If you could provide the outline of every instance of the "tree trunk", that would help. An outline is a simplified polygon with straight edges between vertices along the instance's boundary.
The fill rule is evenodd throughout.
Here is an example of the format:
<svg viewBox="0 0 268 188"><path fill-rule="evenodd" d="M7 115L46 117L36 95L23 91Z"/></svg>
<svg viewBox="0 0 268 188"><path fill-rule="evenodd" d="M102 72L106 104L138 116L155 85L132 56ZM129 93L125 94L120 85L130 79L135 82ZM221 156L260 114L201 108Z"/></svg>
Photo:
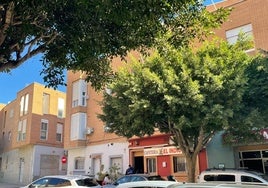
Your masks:
<svg viewBox="0 0 268 188"><path fill-rule="evenodd" d="M186 164L187 168L188 182L195 182L195 177L196 165L197 155L194 155L186 154Z"/></svg>

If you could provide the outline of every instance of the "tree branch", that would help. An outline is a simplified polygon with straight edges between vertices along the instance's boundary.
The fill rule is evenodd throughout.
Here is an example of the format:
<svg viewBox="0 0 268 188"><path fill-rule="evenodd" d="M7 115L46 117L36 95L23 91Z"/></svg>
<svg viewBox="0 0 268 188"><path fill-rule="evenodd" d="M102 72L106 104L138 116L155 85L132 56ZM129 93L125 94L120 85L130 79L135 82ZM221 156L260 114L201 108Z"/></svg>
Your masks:
<svg viewBox="0 0 268 188"><path fill-rule="evenodd" d="M40 46L34 50L29 53L28 53L22 57L23 58L17 59L12 61L12 60L7 63L0 63L0 72L7 69L12 69L16 68L22 64L27 60L35 55L36 55L45 51L45 49L46 49L44 45Z"/></svg>
<svg viewBox="0 0 268 188"><path fill-rule="evenodd" d="M6 11L5 18L3 26L3 29L0 30L0 46L2 45L5 40L6 36L6 32L12 23L13 21L14 8L15 6L13 1L11 1L8 6Z"/></svg>

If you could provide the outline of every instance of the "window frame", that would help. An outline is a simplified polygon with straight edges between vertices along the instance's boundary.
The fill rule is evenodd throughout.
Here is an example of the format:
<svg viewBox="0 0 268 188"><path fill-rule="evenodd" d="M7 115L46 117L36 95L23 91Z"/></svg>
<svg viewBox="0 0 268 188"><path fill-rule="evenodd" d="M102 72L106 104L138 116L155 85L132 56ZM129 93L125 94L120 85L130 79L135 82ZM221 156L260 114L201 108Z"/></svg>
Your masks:
<svg viewBox="0 0 268 188"><path fill-rule="evenodd" d="M177 156L172 156L173 170L174 173L186 173L187 171L186 161L186 157L185 156L181 156L180 154L180 156L176 155ZM183 164L182 162L183 159Z"/></svg>
<svg viewBox="0 0 268 188"><path fill-rule="evenodd" d="M44 91L42 101L42 113L45 114L49 114L50 112L49 113L50 105L50 94L49 93L45 93Z"/></svg>
<svg viewBox="0 0 268 188"><path fill-rule="evenodd" d="M41 120L40 131L40 140L47 140L48 138L48 128L49 124L48 126L49 122L48 120L43 119ZM42 137L44 133L42 132L45 132L45 138L42 138ZM46 129L43 129L43 125L46 125Z"/></svg>
<svg viewBox="0 0 268 188"><path fill-rule="evenodd" d="M85 170L85 157L78 156L80 157L75 157L74 160L74 170L78 171L81 170Z"/></svg>
<svg viewBox="0 0 268 188"><path fill-rule="evenodd" d="M64 112L65 110L65 102L64 98L58 98L58 112L57 116L60 118L64 118L65 114Z"/></svg>
<svg viewBox="0 0 268 188"><path fill-rule="evenodd" d="M20 120L18 123L18 128L17 141L24 141L26 138L27 122L27 119L22 119L24 120Z"/></svg>
<svg viewBox="0 0 268 188"><path fill-rule="evenodd" d="M57 123L56 128L56 141L58 142L62 142L63 132L63 124ZM57 136L60 136L60 140L58 140L59 137Z"/></svg>
<svg viewBox="0 0 268 188"><path fill-rule="evenodd" d="M235 44L237 41L238 37L240 33L241 32L246 33L244 34L248 37L252 37L254 40L253 29L252 24L250 23L248 24L247 24L237 27L227 30L225 32L226 41L230 44ZM246 52L249 52L255 50L255 46L254 45L251 49L247 49Z"/></svg>
<svg viewBox="0 0 268 188"><path fill-rule="evenodd" d="M71 115L71 130L70 128L71 133L70 136L71 134L70 140L86 140L86 136L87 120L87 114L85 113L80 112Z"/></svg>
<svg viewBox="0 0 268 188"><path fill-rule="evenodd" d="M146 167L147 173L151 173L155 174L157 171L157 158L155 157L147 157L146 160Z"/></svg>
<svg viewBox="0 0 268 188"><path fill-rule="evenodd" d="M85 106L83 107L87 106L87 102L86 101L88 97L87 90L87 84L85 80L81 79L79 80L78 80L74 82L73 81L72 88L72 108L78 107L81 106Z"/></svg>

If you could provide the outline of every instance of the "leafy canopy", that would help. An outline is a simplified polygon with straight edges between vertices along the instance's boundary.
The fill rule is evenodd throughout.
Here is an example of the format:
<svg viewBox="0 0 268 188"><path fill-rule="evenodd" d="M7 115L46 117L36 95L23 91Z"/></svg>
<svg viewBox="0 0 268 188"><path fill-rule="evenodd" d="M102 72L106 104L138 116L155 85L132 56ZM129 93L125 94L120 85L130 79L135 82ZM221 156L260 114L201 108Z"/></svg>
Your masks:
<svg viewBox="0 0 268 188"><path fill-rule="evenodd" d="M242 107L243 96L246 89L247 79L245 75L245 71L251 59L244 51L247 46L241 43L231 45L226 42L219 39L204 43L199 49L193 49L189 46L178 48L168 42L169 37L165 38L159 39L157 48L152 55L148 57L142 62L136 60L129 65L119 70L114 82L109 85L111 92L104 94L104 100L101 102L103 113L98 116L102 121L106 122L111 132L128 137L137 136L152 135L157 128L162 132L171 133L174 144L182 150L186 157L187 165L188 181L193 182L195 179L195 171L197 155L213 136L216 132L236 125L234 120L237 116L234 114L240 111Z"/></svg>
<svg viewBox="0 0 268 188"><path fill-rule="evenodd" d="M152 1L146 0L142 1L124 0L111 1L111 0L90 1L86 0L58 0L49 2L44 0L1 0L0 5L0 71L7 72L14 68L18 67L28 59L40 53L44 54L42 60L44 67L42 72L44 79L48 86L56 88L59 84L64 84L63 73L64 70L84 71L88 76L86 81L91 81L92 85L97 89L102 87L113 75L110 66L110 60L116 56L125 56L128 51L136 49L150 48L155 41L156 36L160 36L168 30L172 30L173 34L169 40L178 45L187 43L191 39L209 33L209 28L218 26L226 17L227 12L221 9L212 13L206 12L199 0L188 0L172 1L164 0ZM197 26L203 28L201 31Z"/></svg>
<svg viewBox="0 0 268 188"><path fill-rule="evenodd" d="M141 63L138 61L132 62L130 67L126 67L119 70L117 76L112 84L108 85L112 92L111 94L105 93L103 103L103 115L99 116L104 122L111 123L110 128L117 133L129 137L134 135L141 136L154 133L154 128L158 128L166 133L172 130L182 130L187 138L193 140L197 138L201 127L209 134L225 127L229 126L229 118L233 117L234 110L240 109L240 104L247 80L244 76L244 70L250 59L239 46L234 45L230 45L223 41L215 40L213 42L204 44L205 45L196 51L187 47L176 49L167 43L162 44L161 51L157 51L151 56L147 58Z"/></svg>
<svg viewBox="0 0 268 188"><path fill-rule="evenodd" d="M164 132L170 132L181 135L186 140L185 144L192 148L196 147L199 142L203 145L207 143L208 139L212 137L214 132L230 126L229 121L233 116L234 112L241 108L241 102L247 80L244 76L244 71L250 59L238 45L230 45L223 41L215 40L213 42L204 44L204 46L194 51L187 47L176 49L172 46L165 43L162 44L161 51L157 51L150 57L146 58L143 64L137 61L132 63L131 67L125 68L119 71L117 76L114 81L109 87L113 93L110 94L104 93L103 108L103 114L99 116L103 121L107 122L113 132L127 137L148 135L154 134L155 127ZM200 136L201 132L205 132L203 136L200 141ZM181 148L183 143L177 143Z"/></svg>
<svg viewBox="0 0 268 188"><path fill-rule="evenodd" d="M253 59L245 71L245 75L248 79L245 92L242 99L242 104L243 106L239 112L235 114L234 122L232 123L237 126L233 126L226 130L224 137L224 142L227 144L237 144L250 143L263 142L264 138L262 134L263 130L267 128L268 116L267 118L268 108L268 59L267 54L260 54Z"/></svg>

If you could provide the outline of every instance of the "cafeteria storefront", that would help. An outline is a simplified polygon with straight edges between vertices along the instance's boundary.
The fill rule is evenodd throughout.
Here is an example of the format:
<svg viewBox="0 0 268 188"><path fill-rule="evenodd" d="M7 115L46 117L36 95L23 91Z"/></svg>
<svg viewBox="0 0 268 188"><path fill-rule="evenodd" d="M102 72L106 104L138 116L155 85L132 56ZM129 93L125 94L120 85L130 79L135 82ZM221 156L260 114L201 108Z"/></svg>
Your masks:
<svg viewBox="0 0 268 188"><path fill-rule="evenodd" d="M138 173L147 173L155 175L159 175L165 178L171 175L175 177L177 181L187 181L186 164L186 159L184 155L181 150L170 144L169 139L170 135L160 135L156 136L146 137L142 138L129 140L130 162L134 167ZM198 175L199 171L199 164L196 168Z"/></svg>

